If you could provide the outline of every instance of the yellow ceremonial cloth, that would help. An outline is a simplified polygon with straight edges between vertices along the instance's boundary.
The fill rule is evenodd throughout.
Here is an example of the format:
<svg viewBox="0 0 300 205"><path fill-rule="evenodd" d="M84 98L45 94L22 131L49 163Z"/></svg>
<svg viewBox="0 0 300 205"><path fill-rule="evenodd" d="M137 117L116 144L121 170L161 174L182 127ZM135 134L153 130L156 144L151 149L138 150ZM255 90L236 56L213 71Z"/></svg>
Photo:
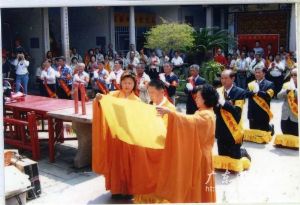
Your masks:
<svg viewBox="0 0 300 205"><path fill-rule="evenodd" d="M157 149L163 149L165 141L166 133L166 128L164 122L162 118L158 116L155 107L141 102L135 101L129 101L125 99L117 98L107 95L109 96L103 96L101 100L101 104L103 113L108 124L113 137L116 137L122 141L132 145L136 145L148 148Z"/></svg>
<svg viewBox="0 0 300 205"><path fill-rule="evenodd" d="M96 173L105 175L105 183L106 189L111 191L112 194L132 194L133 187L131 182L132 178L130 174L131 170L130 164L126 163L129 159L133 159L133 157L137 154L133 153L133 148L128 144L112 136L109 125L108 126L104 116L101 103L94 99L93 106L93 112L92 135L92 170ZM125 98L129 101L140 101L140 99L132 92L127 98L122 91L116 91L108 93L111 95L118 98Z"/></svg>
<svg viewBox="0 0 300 205"><path fill-rule="evenodd" d="M240 172L246 170L250 168L251 163L249 159L245 157L243 157L240 159L235 159L228 156L223 156L219 155L221 156L215 156L213 157L214 167L216 169L227 170L236 172Z"/></svg>
<svg viewBox="0 0 300 205"><path fill-rule="evenodd" d="M282 135L276 135L274 143L276 145L281 145L285 147L295 148L299 148L299 137L292 135L280 134Z"/></svg>
<svg viewBox="0 0 300 205"><path fill-rule="evenodd" d="M141 149L139 149L139 155L137 155L136 159L139 163L142 169L137 169L133 168L133 173L134 177L133 179L136 190L142 191L140 192L144 194L138 194L134 196L133 202L137 204L144 203L170 203L163 198L156 196L152 191L152 194L150 190L154 190L156 185L159 169L160 171L160 166L162 155L164 150L152 149L144 149L143 155ZM164 102L161 106L166 107L173 111L176 110L175 106L167 99L165 97ZM168 115L164 115L163 118L166 128L168 123ZM141 185L142 182L145 185Z"/></svg>
<svg viewBox="0 0 300 205"><path fill-rule="evenodd" d="M243 140L245 141L249 141L259 143L269 143L272 139L271 132L264 131L256 129L252 129L248 130L244 130L244 136Z"/></svg>

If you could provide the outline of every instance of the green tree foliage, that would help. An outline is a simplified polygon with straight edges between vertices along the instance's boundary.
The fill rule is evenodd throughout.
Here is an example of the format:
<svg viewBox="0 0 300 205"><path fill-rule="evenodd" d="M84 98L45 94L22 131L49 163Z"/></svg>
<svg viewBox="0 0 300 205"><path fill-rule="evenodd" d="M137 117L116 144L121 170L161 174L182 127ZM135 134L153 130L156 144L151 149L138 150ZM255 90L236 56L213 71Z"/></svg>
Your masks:
<svg viewBox="0 0 300 205"><path fill-rule="evenodd" d="M194 50L197 52L206 53L209 51L211 51L216 48L220 48L224 49L229 45L236 44L236 40L233 35L229 33L228 30L220 29L216 27L211 27L213 28L201 28L197 31L194 32L195 43L194 44Z"/></svg>
<svg viewBox="0 0 300 205"><path fill-rule="evenodd" d="M211 84L213 84L215 80L219 80L218 77L224 68L224 66L219 63L212 60L213 61L204 62L201 66L201 73L204 78Z"/></svg>
<svg viewBox="0 0 300 205"><path fill-rule="evenodd" d="M175 23L165 23L161 24L151 28L146 34L146 40L145 47L148 48L152 49L159 48L165 51L169 51L171 49L177 50L186 51L194 46L194 28L187 24Z"/></svg>

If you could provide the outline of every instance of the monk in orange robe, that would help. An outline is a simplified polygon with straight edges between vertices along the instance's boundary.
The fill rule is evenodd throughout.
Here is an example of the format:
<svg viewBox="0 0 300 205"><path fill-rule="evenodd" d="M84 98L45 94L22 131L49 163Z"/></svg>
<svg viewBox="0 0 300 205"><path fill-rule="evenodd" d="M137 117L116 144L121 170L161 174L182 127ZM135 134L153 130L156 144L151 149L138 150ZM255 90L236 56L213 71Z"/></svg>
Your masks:
<svg viewBox="0 0 300 205"><path fill-rule="evenodd" d="M158 173L160 168L163 151L162 149L153 149L134 146L135 153L135 157L134 166L132 166L133 185L134 193L135 193L134 200L135 203L154 203L162 201L152 193L155 189L158 178ZM165 87L164 83L160 80L155 79L148 82L148 92L151 100L150 104L161 107L165 107L173 111L177 110L175 107L165 96ZM168 120L168 116L164 114L163 119L166 126L167 126Z"/></svg>
<svg viewBox="0 0 300 205"><path fill-rule="evenodd" d="M131 199L132 190L130 160L133 159L132 153L133 153L132 146L115 138L112 137L109 128L106 123L102 111L99 106L99 99L101 99L101 94L97 94L97 97L93 105L93 119L98 119L93 121L92 130L92 167L93 171L99 174L103 174L105 178L106 189L111 191L113 199ZM115 97L128 99L129 100L140 100L134 93L136 85L135 77L134 73L130 72L124 72L121 77L121 90L109 93Z"/></svg>
<svg viewBox="0 0 300 205"><path fill-rule="evenodd" d="M215 136L215 115L212 108L218 103L218 95L216 90L211 85L207 85L199 86L195 89L196 95L195 101L199 110L193 115L186 115L172 111L169 108L161 107L156 108L161 115L168 114L168 123L166 140L161 162L157 184L154 192L156 196L172 203L185 203L216 202L215 187L215 180L213 172L212 150Z"/></svg>
<svg viewBox="0 0 300 205"><path fill-rule="evenodd" d="M215 118L212 108L218 101L218 96L215 90L210 86L205 86L202 88L196 89L197 93L196 103L199 109L194 115L187 116L179 114L166 107L159 107L158 111L162 114L168 113L168 132L166 138L165 148L162 153L154 151L150 149L127 144L117 139L111 137L108 126L105 126L105 121L101 115L101 110L96 100L94 104L94 114L93 129L93 171L97 173L104 174L106 181L106 188L110 190L113 194L134 194L150 196L150 199L157 199L149 202L215 202L215 181L213 173L212 156L212 148L214 140Z"/></svg>

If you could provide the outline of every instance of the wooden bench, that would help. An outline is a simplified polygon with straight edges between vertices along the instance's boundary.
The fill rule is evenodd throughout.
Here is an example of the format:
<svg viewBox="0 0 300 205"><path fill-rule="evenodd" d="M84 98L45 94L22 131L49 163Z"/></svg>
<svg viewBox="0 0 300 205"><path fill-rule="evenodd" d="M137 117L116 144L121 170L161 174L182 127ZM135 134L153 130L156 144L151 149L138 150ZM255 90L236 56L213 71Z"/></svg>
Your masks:
<svg viewBox="0 0 300 205"><path fill-rule="evenodd" d="M11 145L20 149L23 149L31 151L33 160L39 160L40 158L40 149L38 135L36 119L36 114L33 112L28 112L26 121L13 118L5 117L4 118L4 142L9 145Z"/></svg>

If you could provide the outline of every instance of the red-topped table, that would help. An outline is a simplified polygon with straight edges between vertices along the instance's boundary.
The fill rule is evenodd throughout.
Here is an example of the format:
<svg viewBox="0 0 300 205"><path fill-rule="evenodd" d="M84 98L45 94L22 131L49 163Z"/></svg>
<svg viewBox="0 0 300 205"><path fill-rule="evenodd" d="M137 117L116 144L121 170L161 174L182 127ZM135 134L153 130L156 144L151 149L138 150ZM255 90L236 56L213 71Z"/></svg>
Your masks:
<svg viewBox="0 0 300 205"><path fill-rule="evenodd" d="M53 111L57 111L63 109L70 108L74 106L74 100L57 99L39 96L27 95L24 101L6 103L5 106L6 109L12 110L13 114L15 118L20 118L20 113L34 111L37 115L42 117L42 119L48 119L48 131L49 137L48 141L49 151L49 158L50 162L54 162L54 155L55 157L54 148L55 144L58 140L63 142L63 138L60 137L60 133L63 132L63 121L56 119L54 127L53 117L47 115L48 112ZM56 133L56 137L54 136L54 132Z"/></svg>

